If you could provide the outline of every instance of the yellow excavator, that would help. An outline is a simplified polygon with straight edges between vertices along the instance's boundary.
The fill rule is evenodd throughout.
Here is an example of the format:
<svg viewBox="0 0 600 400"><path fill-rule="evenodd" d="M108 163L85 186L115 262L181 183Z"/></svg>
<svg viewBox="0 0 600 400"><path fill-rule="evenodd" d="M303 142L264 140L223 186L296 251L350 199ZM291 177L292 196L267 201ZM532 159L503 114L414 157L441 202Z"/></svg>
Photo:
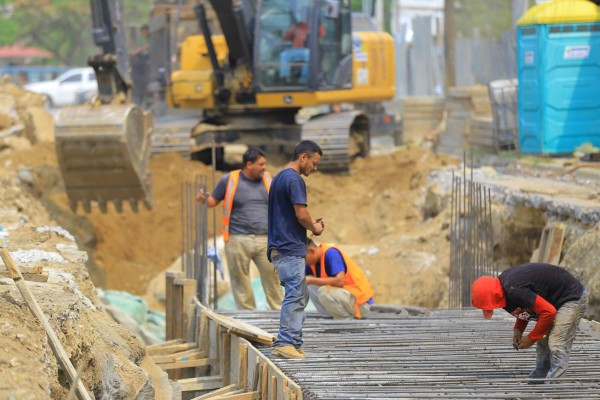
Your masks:
<svg viewBox="0 0 600 400"><path fill-rule="evenodd" d="M351 0L210 0L210 9L203 1L193 7L201 34L187 36L182 43L178 70L171 71L167 79L166 101L170 107L198 110L202 114L191 133L191 151L194 158L200 158L215 145L222 147L229 142L251 145L290 145L307 138L319 143L324 152L320 169L331 171L346 171L353 156L368 156L372 118L369 111L395 95L393 38L385 32L357 32L352 30ZM97 202L103 212L111 200L119 211L127 200L135 211L140 200L147 206L151 207L151 189L148 162L154 125L153 117L129 101L129 67L120 10L122 0L91 0L94 41L103 51L88 62L96 71L99 93L96 100L80 107L62 110L56 118L56 148L66 189L73 209L81 202L85 211L90 211L92 202ZM341 104L353 107L331 107L331 112L320 113L305 121L300 121L299 111L308 107ZM212 33L208 12L218 20L220 33Z"/></svg>

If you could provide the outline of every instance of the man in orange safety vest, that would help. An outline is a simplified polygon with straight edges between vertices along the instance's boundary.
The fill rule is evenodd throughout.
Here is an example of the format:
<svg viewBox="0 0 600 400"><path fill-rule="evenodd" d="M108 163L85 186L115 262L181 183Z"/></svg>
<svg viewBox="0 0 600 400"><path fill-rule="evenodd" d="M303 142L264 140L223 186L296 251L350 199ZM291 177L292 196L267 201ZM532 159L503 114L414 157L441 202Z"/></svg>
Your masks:
<svg viewBox="0 0 600 400"><path fill-rule="evenodd" d="M368 313L373 302L373 289L362 271L355 262L335 246L324 244L317 245L314 241L309 240L306 249L306 279L310 298L319 312L325 316L329 316L335 319L362 318Z"/></svg>
<svg viewBox="0 0 600 400"><path fill-rule="evenodd" d="M225 251L232 292L238 309L256 309L256 304L250 278L250 261L254 261L258 269L269 308L280 311L283 298L283 291L279 283L277 272L267 258L267 225L268 197L272 176L266 171L267 161L265 153L259 149L250 147L243 155L243 168L224 175L219 181L209 196L201 192L198 197L199 202L206 202L208 207L215 207L223 200L223 238L225 242Z"/></svg>

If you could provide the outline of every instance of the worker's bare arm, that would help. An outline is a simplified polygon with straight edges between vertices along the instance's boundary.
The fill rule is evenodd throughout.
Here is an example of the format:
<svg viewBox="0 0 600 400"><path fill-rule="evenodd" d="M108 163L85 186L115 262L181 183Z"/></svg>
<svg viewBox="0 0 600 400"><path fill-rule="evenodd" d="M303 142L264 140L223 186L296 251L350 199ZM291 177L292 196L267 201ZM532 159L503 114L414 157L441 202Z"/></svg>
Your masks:
<svg viewBox="0 0 600 400"><path fill-rule="evenodd" d="M303 227L311 232L315 235L319 235L323 232L324 228L324 224L322 219L314 220L312 219L308 210L307 206L299 204L294 205L296 217L298 221Z"/></svg>
<svg viewBox="0 0 600 400"><path fill-rule="evenodd" d="M336 275L332 277L321 278L310 275L306 276L306 281L308 285L326 286L327 285L337 287L343 287L345 276L345 272L341 271Z"/></svg>
<svg viewBox="0 0 600 400"><path fill-rule="evenodd" d="M217 199L213 197L213 196L203 192L204 191L200 191L197 196L196 200L200 203L205 203L206 201L207 206L210 208L214 207L220 203L220 200Z"/></svg>

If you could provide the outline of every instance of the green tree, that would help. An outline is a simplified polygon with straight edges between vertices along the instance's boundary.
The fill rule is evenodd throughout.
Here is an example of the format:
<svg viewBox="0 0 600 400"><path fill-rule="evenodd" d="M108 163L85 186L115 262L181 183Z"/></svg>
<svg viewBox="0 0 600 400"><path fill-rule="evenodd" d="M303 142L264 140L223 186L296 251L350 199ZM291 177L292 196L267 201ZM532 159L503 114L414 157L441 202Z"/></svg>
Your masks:
<svg viewBox="0 0 600 400"><path fill-rule="evenodd" d="M92 30L91 13L89 0L14 0L10 2L6 0L0 0L0 5L11 3L12 12L6 17L0 15L0 43L9 44L16 42L38 47L52 52L55 56L55 61L60 64L71 65L85 65L88 57L98 52L92 41ZM152 4L152 0L123 0L125 24L147 22Z"/></svg>
<svg viewBox="0 0 600 400"><path fill-rule="evenodd" d="M474 32L478 31L481 38L494 38L498 37L505 31L511 29L512 25L512 0L488 0L484 1L478 0L455 0L455 21L456 31L465 37L473 37Z"/></svg>

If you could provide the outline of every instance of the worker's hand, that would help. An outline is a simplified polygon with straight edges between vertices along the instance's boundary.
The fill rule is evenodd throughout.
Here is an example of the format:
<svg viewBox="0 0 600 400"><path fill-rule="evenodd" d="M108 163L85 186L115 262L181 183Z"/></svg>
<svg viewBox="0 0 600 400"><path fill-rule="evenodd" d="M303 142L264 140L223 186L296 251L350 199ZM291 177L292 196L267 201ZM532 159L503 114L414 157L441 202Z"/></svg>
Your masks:
<svg viewBox="0 0 600 400"><path fill-rule="evenodd" d="M531 340L528 336L526 336L521 339L519 344L517 348L517 350L527 349L531 347L535 342Z"/></svg>
<svg viewBox="0 0 600 400"><path fill-rule="evenodd" d="M514 329L513 339L512 341L513 347L514 349L518 349L518 347L522 339L522 332L518 329Z"/></svg>
<svg viewBox="0 0 600 400"><path fill-rule="evenodd" d="M202 190L201 189L198 193L197 198L196 197L197 202L201 203L201 204L205 203L209 195Z"/></svg>
<svg viewBox="0 0 600 400"><path fill-rule="evenodd" d="M313 228L312 233L317 236L321 235L324 230L324 221L321 219L323 218L320 218L313 222Z"/></svg>

